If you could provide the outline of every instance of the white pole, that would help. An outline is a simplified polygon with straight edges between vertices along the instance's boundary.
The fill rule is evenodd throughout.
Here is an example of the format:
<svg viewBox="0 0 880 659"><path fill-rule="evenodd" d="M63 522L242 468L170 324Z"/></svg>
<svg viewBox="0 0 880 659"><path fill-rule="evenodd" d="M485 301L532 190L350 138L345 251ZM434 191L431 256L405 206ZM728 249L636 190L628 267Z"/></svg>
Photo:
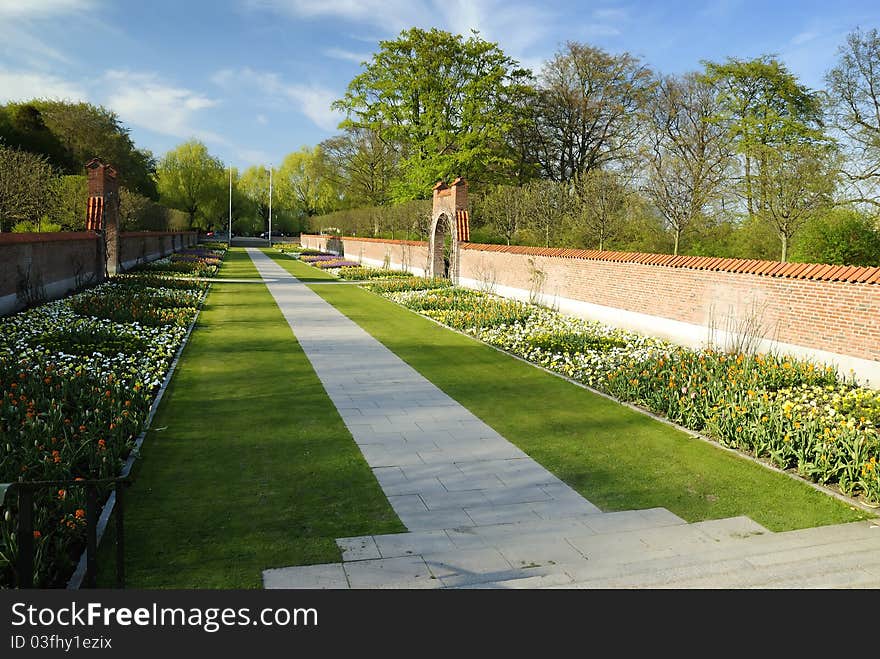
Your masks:
<svg viewBox="0 0 880 659"><path fill-rule="evenodd" d="M228 247L231 248L232 228L232 169L230 166L229 173L229 218L228 241Z"/></svg>
<svg viewBox="0 0 880 659"><path fill-rule="evenodd" d="M269 212L268 216L269 230L268 238L269 242L269 247L273 246L272 245L272 168L270 164L269 173Z"/></svg>

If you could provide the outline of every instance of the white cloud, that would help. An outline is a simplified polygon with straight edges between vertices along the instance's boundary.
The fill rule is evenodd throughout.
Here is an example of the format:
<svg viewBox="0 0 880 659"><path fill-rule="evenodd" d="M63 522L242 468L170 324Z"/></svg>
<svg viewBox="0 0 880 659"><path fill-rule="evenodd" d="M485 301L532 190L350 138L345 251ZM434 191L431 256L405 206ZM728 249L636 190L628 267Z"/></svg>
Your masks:
<svg viewBox="0 0 880 659"><path fill-rule="evenodd" d="M92 8L95 4L94 0L0 0L0 18L41 18L82 11Z"/></svg>
<svg viewBox="0 0 880 659"><path fill-rule="evenodd" d="M242 148L235 151L239 159L251 165L264 165L271 162L271 156L268 152L258 149L252 149Z"/></svg>
<svg viewBox="0 0 880 659"><path fill-rule="evenodd" d="M243 0L250 9L266 10L293 17L310 19L333 18L379 29L387 36L415 26L425 29L436 27L467 36L476 29L484 40L495 42L517 59L524 59L527 51L549 32L554 14L542 5L506 2L502 0Z"/></svg>
<svg viewBox="0 0 880 659"><path fill-rule="evenodd" d="M423 9L424 2L404 0L246 0L245 4L252 8L269 10L292 16L309 18L332 17L359 23L369 23L398 31L417 22Z"/></svg>
<svg viewBox="0 0 880 659"><path fill-rule="evenodd" d="M337 48L329 48L322 51L326 56L356 63L356 64L360 64L371 59L371 54L366 54L353 52Z"/></svg>
<svg viewBox="0 0 880 659"><path fill-rule="evenodd" d="M629 15L628 10L621 8L607 8L603 9L597 9L592 12L594 18L601 21L622 21L627 19Z"/></svg>
<svg viewBox="0 0 880 659"><path fill-rule="evenodd" d="M105 73L103 80L110 90L107 94L106 104L116 112L123 121L165 135L186 138L194 136L204 140L222 144L226 141L215 133L198 128L198 114L202 110L216 106L218 102L189 89L173 86L163 82L157 74L115 70Z"/></svg>
<svg viewBox="0 0 880 659"><path fill-rule="evenodd" d="M790 44L796 45L800 45L813 40L818 36L819 36L816 32L808 30L800 33L793 37Z"/></svg>
<svg viewBox="0 0 880 659"><path fill-rule="evenodd" d="M583 32L584 34L590 37L598 37L617 36L621 34L621 30L615 26L603 23L595 23L585 26Z"/></svg>
<svg viewBox="0 0 880 659"><path fill-rule="evenodd" d="M80 101L87 99L87 93L80 85L47 74L32 72L13 72L0 70L0 102L10 102L28 100L36 98L58 100Z"/></svg>
<svg viewBox="0 0 880 659"><path fill-rule="evenodd" d="M328 131L334 131L342 119L342 114L331 108L332 102L339 98L338 94L324 87L310 84L288 83L277 74L269 72L260 72L247 67L240 69L229 69L218 71L210 79L223 88L229 90L249 87L257 89L265 95L264 103L276 108L282 108L291 103L317 126Z"/></svg>
<svg viewBox="0 0 880 659"><path fill-rule="evenodd" d="M257 123L261 125L268 125L269 121L267 117L263 114L257 114L256 119Z"/></svg>

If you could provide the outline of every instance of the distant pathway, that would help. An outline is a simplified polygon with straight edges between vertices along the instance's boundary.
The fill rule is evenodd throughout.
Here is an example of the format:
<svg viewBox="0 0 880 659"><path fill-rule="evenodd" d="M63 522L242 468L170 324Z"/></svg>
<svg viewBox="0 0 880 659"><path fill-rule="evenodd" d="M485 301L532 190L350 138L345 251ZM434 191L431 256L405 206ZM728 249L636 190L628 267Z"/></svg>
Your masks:
<svg viewBox="0 0 880 659"><path fill-rule="evenodd" d="M249 254L398 516L410 533L338 539L344 563L267 569L264 573L265 588L496 587L534 587L590 583L590 579L619 578L620 566L662 560L669 570L703 552L725 550L728 542L774 535L745 516L690 525L663 508L615 513L604 513L463 407L258 249L248 247ZM722 555L720 570L754 571L754 565ZM651 566L648 573L662 575L663 569ZM868 575L880 585L880 571Z"/></svg>

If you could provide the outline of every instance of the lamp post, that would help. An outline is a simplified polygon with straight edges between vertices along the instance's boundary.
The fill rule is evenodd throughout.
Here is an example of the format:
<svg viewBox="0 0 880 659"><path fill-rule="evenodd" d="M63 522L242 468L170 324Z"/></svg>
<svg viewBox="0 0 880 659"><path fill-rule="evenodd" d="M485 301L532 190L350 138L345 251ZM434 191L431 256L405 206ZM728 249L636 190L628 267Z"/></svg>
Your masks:
<svg viewBox="0 0 880 659"><path fill-rule="evenodd" d="M229 169L229 213L228 236L228 248L231 249L232 229L232 185L233 179L232 166Z"/></svg>
<svg viewBox="0 0 880 659"><path fill-rule="evenodd" d="M268 221L268 244L271 249L272 243L272 167L270 163L269 172L269 198Z"/></svg>

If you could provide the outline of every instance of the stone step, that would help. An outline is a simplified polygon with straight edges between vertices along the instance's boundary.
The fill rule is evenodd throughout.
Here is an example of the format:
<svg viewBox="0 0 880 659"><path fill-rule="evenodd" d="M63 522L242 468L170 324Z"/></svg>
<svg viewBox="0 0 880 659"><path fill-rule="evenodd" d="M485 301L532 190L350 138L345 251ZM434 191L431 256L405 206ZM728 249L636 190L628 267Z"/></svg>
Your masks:
<svg viewBox="0 0 880 659"><path fill-rule="evenodd" d="M438 580L439 584L421 580L433 587L478 587L482 582L527 587L529 583L549 585L570 584L592 566L642 563L655 559L675 557L684 553L711 549L722 543L770 533L765 529L744 516L690 525L664 508L644 510L604 513L563 520L540 520L507 524L338 539L347 571L354 571L360 579L366 579L366 572L381 570L399 559L410 558L423 561L426 569L421 571ZM366 565L353 566L360 561Z"/></svg>
<svg viewBox="0 0 880 659"><path fill-rule="evenodd" d="M873 587L880 579L880 526L871 522L860 522L788 532L744 535L727 519L689 525L695 527L713 526L713 533L727 527L715 544L696 544L689 542L668 547L656 546L641 552L596 553L589 561L567 562L530 571L524 570L511 578L482 582L474 581L464 587L512 588L552 587L573 588L740 588L763 587Z"/></svg>
<svg viewBox="0 0 880 659"><path fill-rule="evenodd" d="M586 514L556 519L542 519L536 516L526 521L413 531L405 533L341 538L336 541L343 553L343 561L364 560L412 555L427 555L462 549L468 549L515 544L544 544L557 541L564 542L566 538L578 538L597 535L605 536L623 532L664 528L671 526L688 526L684 520L663 508L604 513Z"/></svg>

